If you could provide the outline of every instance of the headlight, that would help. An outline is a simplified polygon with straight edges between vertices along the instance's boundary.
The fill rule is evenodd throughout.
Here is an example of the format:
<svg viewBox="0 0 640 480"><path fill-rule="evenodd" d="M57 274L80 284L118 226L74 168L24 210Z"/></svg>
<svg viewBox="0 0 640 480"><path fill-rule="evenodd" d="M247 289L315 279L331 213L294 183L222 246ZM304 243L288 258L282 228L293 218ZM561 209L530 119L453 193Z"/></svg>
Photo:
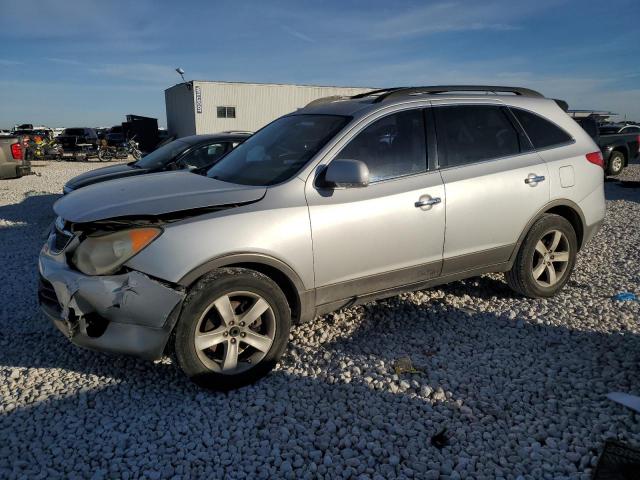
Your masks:
<svg viewBox="0 0 640 480"><path fill-rule="evenodd" d="M109 234L93 235L87 237L75 250L72 260L73 264L82 272L88 275L104 275L114 273L128 260L138 253L160 235L162 230L155 228L136 228Z"/></svg>

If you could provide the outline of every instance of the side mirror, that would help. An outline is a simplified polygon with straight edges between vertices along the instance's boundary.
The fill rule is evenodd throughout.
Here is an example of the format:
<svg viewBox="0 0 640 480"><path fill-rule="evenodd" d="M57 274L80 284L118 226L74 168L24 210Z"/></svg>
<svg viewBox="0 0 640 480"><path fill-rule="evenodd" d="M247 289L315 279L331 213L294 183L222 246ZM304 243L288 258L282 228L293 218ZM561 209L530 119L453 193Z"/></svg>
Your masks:
<svg viewBox="0 0 640 480"><path fill-rule="evenodd" d="M362 161L349 159L335 159L329 165L325 171L323 177L323 186L331 188L341 188L366 187L369 183L369 170L366 164Z"/></svg>

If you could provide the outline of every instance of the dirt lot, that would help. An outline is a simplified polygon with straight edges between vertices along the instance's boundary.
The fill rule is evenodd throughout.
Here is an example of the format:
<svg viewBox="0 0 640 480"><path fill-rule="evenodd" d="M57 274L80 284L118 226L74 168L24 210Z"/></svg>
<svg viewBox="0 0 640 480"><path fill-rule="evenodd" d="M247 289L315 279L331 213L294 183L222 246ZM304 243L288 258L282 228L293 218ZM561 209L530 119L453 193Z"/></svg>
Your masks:
<svg viewBox="0 0 640 480"><path fill-rule="evenodd" d="M167 477L290 478L589 478L606 438L640 446L640 425L632 413L604 397L611 390L640 394L640 302L613 302L611 296L624 290L640 294L640 187L640 165L630 166L619 180L606 182L608 217L602 230L581 254L571 282L555 299L529 300L512 295L499 275L489 275L334 313L292 330L290 347L277 370L258 384L225 395L198 390L167 359L156 364L74 348L39 312L36 300L37 256L53 217L51 208L67 179L102 164L53 162L36 165L32 176L0 183L0 286L0 477L59 478L163 478ZM396 375L394 361L408 354L417 371ZM447 443L439 448L432 444L432 436L446 428Z"/></svg>

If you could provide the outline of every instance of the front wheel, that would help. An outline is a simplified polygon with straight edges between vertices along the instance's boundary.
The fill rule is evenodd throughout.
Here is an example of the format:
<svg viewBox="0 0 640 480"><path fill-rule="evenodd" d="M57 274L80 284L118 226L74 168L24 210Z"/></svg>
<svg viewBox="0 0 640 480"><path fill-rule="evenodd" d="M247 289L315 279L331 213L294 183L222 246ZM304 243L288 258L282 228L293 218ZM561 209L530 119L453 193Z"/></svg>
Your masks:
<svg viewBox="0 0 640 480"><path fill-rule="evenodd" d="M511 270L505 273L506 282L516 292L531 298L541 298L553 296L561 289L568 280L574 267L577 250L577 238L573 227L570 222L563 217L553 214L546 214L534 223L524 240L519 250Z"/></svg>
<svg viewBox="0 0 640 480"><path fill-rule="evenodd" d="M133 149L132 154L133 157L136 161L141 159L142 157L142 156L141 152L137 149Z"/></svg>
<svg viewBox="0 0 640 480"><path fill-rule="evenodd" d="M175 331L174 349L177 361L184 373L200 386L223 391L253 383L271 371L286 348L291 322L291 313L285 296L276 283L266 276L256 271L240 268L224 268L215 271L201 279L191 291L187 297Z"/></svg>

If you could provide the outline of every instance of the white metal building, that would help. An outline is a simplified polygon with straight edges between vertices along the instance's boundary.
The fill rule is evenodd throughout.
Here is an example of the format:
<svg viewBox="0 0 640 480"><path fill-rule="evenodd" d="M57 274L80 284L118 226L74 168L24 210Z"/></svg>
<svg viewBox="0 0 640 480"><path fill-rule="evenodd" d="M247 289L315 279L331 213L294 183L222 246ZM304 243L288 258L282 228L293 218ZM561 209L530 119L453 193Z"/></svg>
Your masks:
<svg viewBox="0 0 640 480"><path fill-rule="evenodd" d="M214 133L223 131L238 130L255 131L276 118L295 110L318 98L336 95L353 95L371 90L371 88L278 84L243 83L214 81L194 81L175 85L165 90L167 126L170 135L180 137L196 134Z"/></svg>

